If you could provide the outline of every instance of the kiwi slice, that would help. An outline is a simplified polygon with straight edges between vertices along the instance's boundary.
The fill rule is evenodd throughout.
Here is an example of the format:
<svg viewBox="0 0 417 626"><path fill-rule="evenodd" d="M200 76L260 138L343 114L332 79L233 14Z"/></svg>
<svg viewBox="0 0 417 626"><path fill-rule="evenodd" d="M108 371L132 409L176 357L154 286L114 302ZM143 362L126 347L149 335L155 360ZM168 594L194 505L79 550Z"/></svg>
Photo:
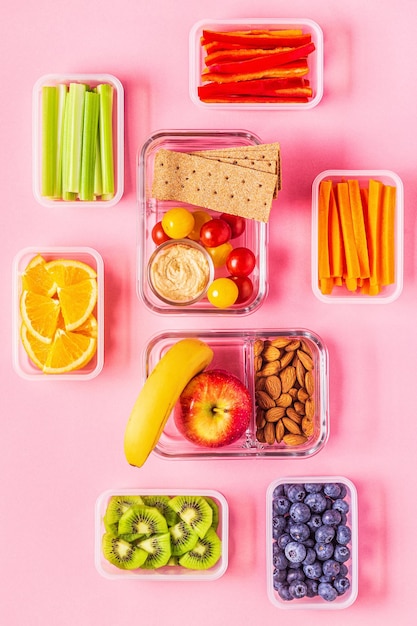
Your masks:
<svg viewBox="0 0 417 626"><path fill-rule="evenodd" d="M212 523L211 526L216 530L218 529L219 521L219 509L218 505L214 499L208 496L204 496L205 499L212 509L213 515Z"/></svg>
<svg viewBox="0 0 417 626"><path fill-rule="evenodd" d="M118 523L121 516L133 505L142 505L143 501L140 496L128 495L115 495L110 498L106 510L103 520L106 530L115 534L117 534L118 528Z"/></svg>
<svg viewBox="0 0 417 626"><path fill-rule="evenodd" d="M170 499L169 505L179 516L185 522L195 531L200 538L204 537L206 533L211 526L213 518L213 512L211 507L202 496L190 495L179 495Z"/></svg>
<svg viewBox="0 0 417 626"><path fill-rule="evenodd" d="M121 569L136 569L141 567L148 557L148 553L144 550L133 545L121 538L108 532L103 535L102 542L102 548L105 558L112 564Z"/></svg>
<svg viewBox="0 0 417 626"><path fill-rule="evenodd" d="M221 540L213 528L209 528L209 529L204 537L199 539L193 549L187 552L179 558L179 564L188 569L202 570L210 568L214 566L221 556Z"/></svg>
<svg viewBox="0 0 417 626"><path fill-rule="evenodd" d="M143 502L148 506L154 507L158 509L166 519L168 526L175 525L178 521L178 516L169 505L170 497L165 495L149 495L145 496L142 496Z"/></svg>
<svg viewBox="0 0 417 626"><path fill-rule="evenodd" d="M145 505L132 505L121 517L118 524L118 531L119 535L131 535L131 540L134 538L139 538L143 536L148 536L157 533L166 533L168 529L167 523L163 515L154 507L149 507Z"/></svg>
<svg viewBox="0 0 417 626"><path fill-rule="evenodd" d="M181 555L190 550L195 546L199 538L196 532L185 522L182 520L169 528L169 530L171 537L171 545L172 555L177 556Z"/></svg>
<svg viewBox="0 0 417 626"><path fill-rule="evenodd" d="M155 569L163 566L167 564L171 556L171 542L170 533L168 532L161 534L155 534L139 542L138 547L147 553L147 557L141 566L143 569Z"/></svg>

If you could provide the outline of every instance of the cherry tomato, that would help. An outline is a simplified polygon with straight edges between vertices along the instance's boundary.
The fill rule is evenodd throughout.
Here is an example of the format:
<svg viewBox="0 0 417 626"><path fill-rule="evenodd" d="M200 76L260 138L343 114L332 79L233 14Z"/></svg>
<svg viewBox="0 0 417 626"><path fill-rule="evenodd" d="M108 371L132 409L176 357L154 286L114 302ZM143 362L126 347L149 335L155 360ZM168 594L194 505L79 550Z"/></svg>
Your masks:
<svg viewBox="0 0 417 626"><path fill-rule="evenodd" d="M219 268L224 266L228 257L230 253L233 249L231 242L227 242L216 247L206 247L207 252L209 253L212 259L215 268Z"/></svg>
<svg viewBox="0 0 417 626"><path fill-rule="evenodd" d="M200 239L200 231L203 224L211 220L212 218L210 214L206 212L201 210L197 210L192 213L194 220L194 226L192 230L188 235L189 238L193 240L198 242Z"/></svg>
<svg viewBox="0 0 417 626"><path fill-rule="evenodd" d="M227 308L235 303L239 294L238 288L234 281L229 278L223 277L214 280L210 285L207 292L207 295L209 302L218 308Z"/></svg>
<svg viewBox="0 0 417 626"><path fill-rule="evenodd" d="M245 231L246 223L245 219L243 217L226 213L221 213L220 218L225 220L231 228L231 238L236 238L241 235Z"/></svg>
<svg viewBox="0 0 417 626"><path fill-rule="evenodd" d="M209 247L216 247L230 240L231 234L231 228L227 222L219 218L214 218L202 225L200 232L200 240L203 245Z"/></svg>
<svg viewBox="0 0 417 626"><path fill-rule="evenodd" d="M165 232L170 238L177 239L181 239L187 237L194 227L194 218L191 212L185 208L181 207L174 207L176 208L169 209L162 218L162 226Z"/></svg>
<svg viewBox="0 0 417 626"><path fill-rule="evenodd" d="M161 220L154 225L154 226L151 233L152 239L153 240L155 244L159 245L164 242L170 239L170 238L165 232L163 228Z"/></svg>
<svg viewBox="0 0 417 626"><path fill-rule="evenodd" d="M254 253L249 248L243 247L236 247L230 254L226 262L227 269L232 276L247 276L254 270L256 263L256 259Z"/></svg>
<svg viewBox="0 0 417 626"><path fill-rule="evenodd" d="M235 304L240 304L249 300L252 295L253 291L253 284L250 278L246 276L229 276L230 279L233 280L238 287L239 293L238 297Z"/></svg>

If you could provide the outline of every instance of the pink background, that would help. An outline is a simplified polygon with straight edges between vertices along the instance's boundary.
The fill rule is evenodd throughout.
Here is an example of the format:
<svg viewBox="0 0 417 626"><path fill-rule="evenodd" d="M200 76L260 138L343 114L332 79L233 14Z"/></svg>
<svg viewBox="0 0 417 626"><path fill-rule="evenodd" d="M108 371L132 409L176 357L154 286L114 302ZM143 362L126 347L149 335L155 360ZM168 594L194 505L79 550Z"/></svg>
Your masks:
<svg viewBox="0 0 417 626"><path fill-rule="evenodd" d="M1 228L2 299L0 331L1 356L0 517L0 622L9 626L31 625L84 626L134 623L182 625L273 624L283 618L295 626L307 623L324 624L411 625L416 588L416 531L417 503L413 480L415 476L416 302L415 204L417 191L416 114L417 4L412 0L352 0L348 2L261 0L139 1L15 0L3 8L0 22L1 70L1 161L2 185ZM136 239L136 152L153 131L176 128L243 128L258 134L264 142L281 142L284 186L270 223L271 284L267 301L254 315L232 321L236 328L309 328L323 338L329 348L331 433L327 447L314 457L303 461L170 462L152 456L141 470L128 466L122 450L124 427L142 378L142 353L150 337L161 330L190 326L190 319L155 317L137 298L135 289ZM31 190L31 86L44 73L103 72L115 74L124 84L126 102L125 191L122 201L112 209L47 209L37 204ZM101 374L90 382L33 383L17 377L11 362L11 268L14 255L25 246L69 246L95 247L104 257L106 293L105 365ZM98 575L94 565L94 504L101 491L119 487L213 488L225 494L230 506L230 560L227 572L220 580L208 583L109 581ZM339 612L280 612L267 599L265 561L265 495L268 484L283 475L344 474L357 485L359 497L359 596L354 606ZM389 305L328 305L314 298L310 283L311 182L320 171L331 169L390 169L401 176L405 189L405 270L403 294ZM188 34L198 20L256 17L312 18L323 27L325 42L325 96L317 108L306 112L208 111L193 105L188 94ZM229 326L229 320L202 318L192 320L196 328Z"/></svg>

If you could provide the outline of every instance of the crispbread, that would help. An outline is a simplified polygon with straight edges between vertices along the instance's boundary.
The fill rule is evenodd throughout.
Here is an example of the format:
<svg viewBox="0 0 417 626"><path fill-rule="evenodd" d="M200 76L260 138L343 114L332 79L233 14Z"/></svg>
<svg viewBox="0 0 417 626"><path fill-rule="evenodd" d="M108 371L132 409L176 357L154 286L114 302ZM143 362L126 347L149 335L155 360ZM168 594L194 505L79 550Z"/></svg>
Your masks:
<svg viewBox="0 0 417 626"><path fill-rule="evenodd" d="M152 187L152 197L161 200L172 200L186 203L221 212L226 211L231 214L266 222L268 221L278 177L274 174L243 166L206 158L202 156L164 149L160 149L155 155L154 176Z"/></svg>

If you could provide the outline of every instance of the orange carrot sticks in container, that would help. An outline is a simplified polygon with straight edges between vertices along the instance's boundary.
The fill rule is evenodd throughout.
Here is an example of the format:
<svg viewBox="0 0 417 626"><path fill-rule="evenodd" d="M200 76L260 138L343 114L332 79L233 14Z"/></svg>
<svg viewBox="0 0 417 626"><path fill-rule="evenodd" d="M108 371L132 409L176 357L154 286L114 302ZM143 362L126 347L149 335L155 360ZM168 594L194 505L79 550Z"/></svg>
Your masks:
<svg viewBox="0 0 417 626"><path fill-rule="evenodd" d="M338 209L334 189L332 188L330 193L329 216L329 227L330 271L332 277L342 279L345 268L345 260L341 227Z"/></svg>
<svg viewBox="0 0 417 626"><path fill-rule="evenodd" d="M383 189L382 202L381 227L381 285L385 286L395 282L395 216L396 188L393 186L385 185Z"/></svg>
<svg viewBox="0 0 417 626"><path fill-rule="evenodd" d="M375 287L380 285L380 269L381 247L381 212L383 188L383 183L374 179L370 179L369 183L368 208L368 238L370 269L370 286Z"/></svg>
<svg viewBox="0 0 417 626"><path fill-rule="evenodd" d="M352 217L354 236L357 252L360 270L360 278L369 278L370 274L368 248L363 207L359 182L356 178L355 180L348 180L349 195Z"/></svg>
<svg viewBox="0 0 417 626"><path fill-rule="evenodd" d="M319 280L331 277L330 268L329 243L329 219L330 197L332 189L332 183L329 179L325 181L322 181L319 187L318 208L318 272Z"/></svg>
<svg viewBox="0 0 417 626"><path fill-rule="evenodd" d="M339 182L336 187L337 191L337 199L340 215L340 219L342 231L346 262L346 277L345 281L347 289L351 291L355 291L357 287L357 280L360 276L360 269L354 234L354 230L349 195L348 182Z"/></svg>

